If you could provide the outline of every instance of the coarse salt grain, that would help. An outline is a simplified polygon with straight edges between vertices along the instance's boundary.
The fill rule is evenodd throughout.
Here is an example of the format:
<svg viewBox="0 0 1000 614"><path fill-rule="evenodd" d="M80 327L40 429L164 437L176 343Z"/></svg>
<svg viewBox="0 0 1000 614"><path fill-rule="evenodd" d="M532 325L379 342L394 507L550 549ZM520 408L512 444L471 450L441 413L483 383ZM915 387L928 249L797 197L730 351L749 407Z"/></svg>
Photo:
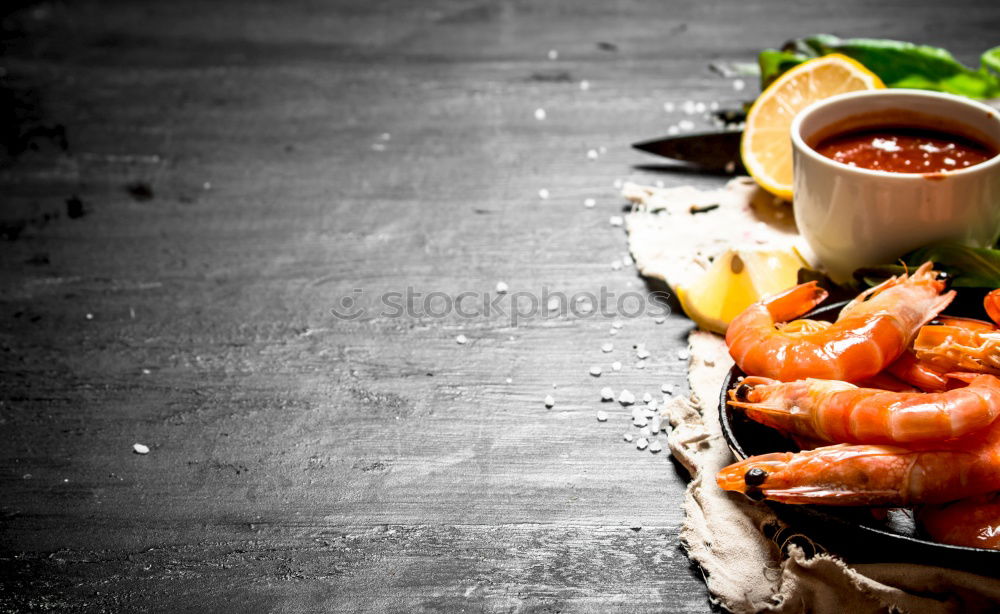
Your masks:
<svg viewBox="0 0 1000 614"><path fill-rule="evenodd" d="M623 218L620 216L610 216L609 219L609 223L611 226L618 227L622 226L624 222Z"/></svg>
<svg viewBox="0 0 1000 614"><path fill-rule="evenodd" d="M737 79L733 81L732 86L735 91L742 91L745 87L745 82L741 79Z"/></svg>
<svg viewBox="0 0 1000 614"><path fill-rule="evenodd" d="M654 318L654 323L657 324L662 324L665 322L666 318L661 316L662 317L658 317Z"/></svg>
<svg viewBox="0 0 1000 614"><path fill-rule="evenodd" d="M626 433L623 437L624 441L628 442L632 442L633 438L632 434L628 433Z"/></svg>
<svg viewBox="0 0 1000 614"><path fill-rule="evenodd" d="M690 359L690 352L686 349L682 349L677 351L677 356L678 360L685 361Z"/></svg>
<svg viewBox="0 0 1000 614"><path fill-rule="evenodd" d="M640 346L636 351L637 359L643 360L650 357L651 353L644 347Z"/></svg>
<svg viewBox="0 0 1000 614"><path fill-rule="evenodd" d="M614 392L612 388L608 387L601 388L601 401L612 401L614 398Z"/></svg>
<svg viewBox="0 0 1000 614"><path fill-rule="evenodd" d="M142 455L148 454L150 451L149 447L143 444L139 443L134 443L132 447L134 453Z"/></svg>
<svg viewBox="0 0 1000 614"><path fill-rule="evenodd" d="M640 437L636 442L636 448L640 450L646 449L649 445L649 441L645 438Z"/></svg>
<svg viewBox="0 0 1000 614"><path fill-rule="evenodd" d="M553 397L551 395L547 395L544 399L544 403L545 407L550 408L551 408L555 405L555 401Z"/></svg>
<svg viewBox="0 0 1000 614"><path fill-rule="evenodd" d="M639 433L641 437L647 438L651 437L651 432L649 427L647 426L648 427L643 427L641 428Z"/></svg>
<svg viewBox="0 0 1000 614"><path fill-rule="evenodd" d="M609 335L614 336L618 334L618 330L613 328L612 327L609 331Z"/></svg>
<svg viewBox="0 0 1000 614"><path fill-rule="evenodd" d="M498 281L496 285L495 289L498 294L504 294L508 292L509 288L508 284L502 281Z"/></svg>
<svg viewBox="0 0 1000 614"><path fill-rule="evenodd" d="M662 420L660 416L655 415L651 418L650 425L651 432L655 434L660 432L662 425Z"/></svg>
<svg viewBox="0 0 1000 614"><path fill-rule="evenodd" d="M591 376L598 377L601 375L602 371L601 367L596 365L595 365L590 368L589 372Z"/></svg>
<svg viewBox="0 0 1000 614"><path fill-rule="evenodd" d="M506 378L505 382L508 384L512 383L512 378Z"/></svg>
<svg viewBox="0 0 1000 614"><path fill-rule="evenodd" d="M549 50L547 56L549 60L557 60L559 55L557 50L553 49Z"/></svg>
<svg viewBox="0 0 1000 614"><path fill-rule="evenodd" d="M591 198L586 198L583 203L586 208L593 208L596 204L596 203L595 199Z"/></svg>
<svg viewBox="0 0 1000 614"><path fill-rule="evenodd" d="M579 85L579 86L582 91L586 91L590 89L590 85L589 81L585 80L582 80Z"/></svg>
<svg viewBox="0 0 1000 614"><path fill-rule="evenodd" d="M595 160L599 157L598 151L594 149L591 149L587 151L587 158L591 160Z"/></svg>
<svg viewBox="0 0 1000 614"><path fill-rule="evenodd" d="M689 131L694 129L694 123L689 120L685 119L680 121L678 125L679 130L684 131Z"/></svg>
<svg viewBox="0 0 1000 614"><path fill-rule="evenodd" d="M455 339L456 343L460 344L458 345L463 345L467 343L469 339L463 334L459 334Z"/></svg>
<svg viewBox="0 0 1000 614"><path fill-rule="evenodd" d="M606 422L608 418L607 412L599 410L596 414L596 417L599 422Z"/></svg>
<svg viewBox="0 0 1000 614"><path fill-rule="evenodd" d="M617 260L614 260L611 265L611 269L615 271L621 270L622 266L621 262Z"/></svg>
<svg viewBox="0 0 1000 614"><path fill-rule="evenodd" d="M537 108L534 112L535 119L541 121L546 119L547 114L544 108Z"/></svg>
<svg viewBox="0 0 1000 614"><path fill-rule="evenodd" d="M652 395L648 392L644 393L642 398L643 402L648 404L649 403L653 401L653 399Z"/></svg>
<svg viewBox="0 0 1000 614"><path fill-rule="evenodd" d="M616 361L612 363L612 370L616 372L620 371L622 367L622 363L620 361Z"/></svg>
<svg viewBox="0 0 1000 614"><path fill-rule="evenodd" d="M623 405L631 405L635 403L635 398L633 394L625 388L620 394L618 398L619 403Z"/></svg>
<svg viewBox="0 0 1000 614"><path fill-rule="evenodd" d="M679 132L679 127L676 125L672 125L667 128L667 134L670 135L677 135Z"/></svg>
<svg viewBox="0 0 1000 614"><path fill-rule="evenodd" d="M675 110L675 106L673 102L664 102L663 107L664 111L669 113L674 111Z"/></svg>
<svg viewBox="0 0 1000 614"><path fill-rule="evenodd" d="M661 392L665 393L666 394L673 394L674 390L674 386L672 384L668 383L663 383L660 388Z"/></svg>
<svg viewBox="0 0 1000 614"><path fill-rule="evenodd" d="M643 427L647 426L648 422L646 418L642 416L633 419L633 426L638 427Z"/></svg>
<svg viewBox="0 0 1000 614"><path fill-rule="evenodd" d="M547 199L550 197L550 193L548 189L542 188L543 189L539 189L538 194L539 198L543 199Z"/></svg>
<svg viewBox="0 0 1000 614"><path fill-rule="evenodd" d="M602 343L601 350L603 353L608 353L612 352L614 347L612 343L608 342L603 344Z"/></svg>
<svg viewBox="0 0 1000 614"><path fill-rule="evenodd" d="M619 320L616 320L612 322L611 326L616 329L620 329L623 328L623 322Z"/></svg>
<svg viewBox="0 0 1000 614"><path fill-rule="evenodd" d="M645 361L640 360L635 366L636 369L641 370L646 368L646 364Z"/></svg>
<svg viewBox="0 0 1000 614"><path fill-rule="evenodd" d="M631 412L631 416L633 420L637 420L645 417L642 408L638 406L633 406Z"/></svg>
<svg viewBox="0 0 1000 614"><path fill-rule="evenodd" d="M654 441L649 444L649 451L652 453L659 453L662 449L662 444L658 441Z"/></svg>

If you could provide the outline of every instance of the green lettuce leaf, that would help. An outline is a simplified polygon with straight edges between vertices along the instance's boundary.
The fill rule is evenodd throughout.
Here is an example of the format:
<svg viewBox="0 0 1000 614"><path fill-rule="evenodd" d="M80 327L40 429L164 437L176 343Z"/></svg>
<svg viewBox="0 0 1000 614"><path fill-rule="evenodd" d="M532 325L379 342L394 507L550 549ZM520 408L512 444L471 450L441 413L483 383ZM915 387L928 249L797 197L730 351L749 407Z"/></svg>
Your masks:
<svg viewBox="0 0 1000 614"><path fill-rule="evenodd" d="M889 87L912 88L938 91L980 99L1000 98L1000 46L989 50L981 56L981 67L977 70L970 69L959 62L945 49L899 41L880 39L841 39L826 33L789 41L781 50L764 50L757 59L761 68L761 83L764 88L785 71L804 61L832 53L839 53L855 59L877 75Z"/></svg>

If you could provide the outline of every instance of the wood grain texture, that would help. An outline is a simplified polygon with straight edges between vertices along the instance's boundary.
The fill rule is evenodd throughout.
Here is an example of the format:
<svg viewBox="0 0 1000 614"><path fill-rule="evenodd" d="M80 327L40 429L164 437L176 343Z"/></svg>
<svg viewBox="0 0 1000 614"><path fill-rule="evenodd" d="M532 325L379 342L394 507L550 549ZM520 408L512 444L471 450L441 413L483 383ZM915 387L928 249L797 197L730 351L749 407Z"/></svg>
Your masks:
<svg viewBox="0 0 1000 614"><path fill-rule="evenodd" d="M624 234L607 220L622 209L615 178L719 186L714 176L654 174L630 166L652 161L627 147L686 117L663 112L663 103L693 100L733 106L756 93L751 79L742 93L708 68L709 62L751 61L757 49L812 32L894 37L947 46L968 63L995 42L1000 9L980 2L952 2L948 20L933 2L836 3L575 1L549 2L182 2L20 3L3 20L4 157L0 173L0 481L0 610L498 611L710 611L704 587L677 544L684 477L669 460L621 442L629 419L616 404L606 425L595 422L601 386L656 392L663 381L683 386L684 365L675 358L690 324L682 317L627 319L619 336L609 337L610 317L532 317L513 326L503 315L390 318L373 309L385 292L491 293L499 279L518 292L649 292L632 270L610 268L625 252ZM357 289L368 314L352 322L334 318L329 310ZM645 343L653 355L644 371L633 367L635 343ZM151 446L148 456L132 454L134 441ZM605 365L599 380L586 373L591 364ZM603 146L607 151L593 162L585 153Z"/></svg>

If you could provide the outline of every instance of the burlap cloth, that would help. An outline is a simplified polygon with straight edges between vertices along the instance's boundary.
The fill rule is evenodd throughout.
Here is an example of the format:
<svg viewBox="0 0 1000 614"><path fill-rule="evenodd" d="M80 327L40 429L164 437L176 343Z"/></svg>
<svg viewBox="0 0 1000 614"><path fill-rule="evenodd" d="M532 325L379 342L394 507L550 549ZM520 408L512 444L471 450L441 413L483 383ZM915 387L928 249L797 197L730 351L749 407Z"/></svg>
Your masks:
<svg viewBox="0 0 1000 614"><path fill-rule="evenodd" d="M1000 612L1000 579L928 565L891 563L846 565L836 554L802 534L798 527L786 527L765 504L754 502L741 495L723 492L714 481L717 471L734 460L720 430L717 402L723 379L732 364L721 336L695 330L690 335L691 362L689 369L690 399L678 397L663 410L672 427L667 439L670 452L692 474L683 505L686 514L680 537L691 559L703 569L712 601L737 614L756 612L799 612L863 614L881 612L936 613ZM627 184L624 192L637 206L627 219L630 248L642 273L671 282L694 271L722 249L744 240L759 243L795 241L794 228L783 215L773 216L781 205L761 196L746 179L736 179L723 189L707 192L685 188L664 190ZM689 214L688 202L693 201L721 206L706 213ZM787 538L796 533L799 540L815 546L807 552Z"/></svg>

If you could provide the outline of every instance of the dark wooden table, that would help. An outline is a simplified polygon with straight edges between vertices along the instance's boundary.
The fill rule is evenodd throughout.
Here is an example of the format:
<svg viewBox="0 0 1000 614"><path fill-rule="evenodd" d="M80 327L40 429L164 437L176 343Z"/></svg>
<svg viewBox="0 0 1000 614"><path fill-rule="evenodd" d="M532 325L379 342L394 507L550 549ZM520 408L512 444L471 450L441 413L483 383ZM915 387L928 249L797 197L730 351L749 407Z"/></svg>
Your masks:
<svg viewBox="0 0 1000 614"><path fill-rule="evenodd" d="M0 299L0 610L208 611L471 610L709 611L705 587L677 544L684 476L669 460L622 441L628 418L615 407L607 424L596 421L601 386L657 392L661 383L683 384L684 364L675 357L691 324L679 316L626 318L618 336L609 336L611 317L534 314L513 325L503 314L394 315L378 305L385 292L492 293L501 279L516 293L649 292L632 268L611 269L625 251L624 233L608 221L623 210L615 179L721 186L719 176L655 174L632 166L652 162L627 146L685 118L684 101L733 106L757 94L753 77L742 92L709 65L753 61L757 49L813 32L892 37L946 46L969 64L996 41L1000 6L979 2L741 2L454 2L200 2L21 2L3 19ZM346 296L366 311L354 320L332 315ZM640 342L653 353L645 370L636 370L631 346ZM591 364L605 365L600 379L587 374Z"/></svg>

